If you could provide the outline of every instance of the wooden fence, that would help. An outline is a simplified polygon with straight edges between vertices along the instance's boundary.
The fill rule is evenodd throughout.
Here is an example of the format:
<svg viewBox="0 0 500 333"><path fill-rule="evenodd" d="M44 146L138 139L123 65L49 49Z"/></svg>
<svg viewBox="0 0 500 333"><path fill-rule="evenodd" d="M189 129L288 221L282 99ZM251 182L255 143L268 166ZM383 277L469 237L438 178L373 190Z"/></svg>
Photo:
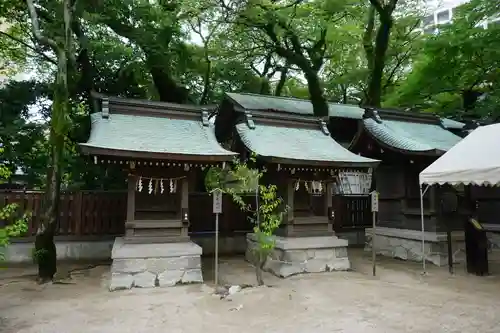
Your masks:
<svg viewBox="0 0 500 333"><path fill-rule="evenodd" d="M59 210L60 214L56 234L60 236L115 235L124 233L124 224L126 213L126 203L127 197L125 192L121 191L80 191L76 192L67 192L61 193ZM26 236L31 236L35 235L42 218L42 203L44 192L40 191L0 191L0 207L8 204L15 203L19 206L17 214L20 215L28 211L31 215L28 224L28 230Z"/></svg>
<svg viewBox="0 0 500 333"><path fill-rule="evenodd" d="M335 214L334 227L335 231L345 231L355 229L363 229L371 226L372 222L370 207L370 196L339 196L334 198L333 206L334 204Z"/></svg>
<svg viewBox="0 0 500 333"><path fill-rule="evenodd" d="M126 209L127 195L125 191L79 191L61 193L58 225L56 229L56 236L73 236L77 237L92 236L119 235L123 234L126 216ZM335 231L370 227L371 221L369 197L336 197L334 201L335 215ZM41 221L43 192L39 191L5 190L0 190L0 207L13 202L19 204L18 216L26 212L31 212L31 217L28 223L28 233L24 236L34 236ZM189 197L190 217L190 225L189 232L194 235L209 235L215 233L215 216L212 212L212 197L207 193L190 193ZM243 234L251 231L253 227L247 213L241 211L228 195L223 197L223 212L219 217L219 230L221 235ZM253 198L249 198L248 204L253 205Z"/></svg>
<svg viewBox="0 0 500 333"><path fill-rule="evenodd" d="M126 216L127 193L123 191L79 191L77 192L65 192L61 194L59 210L60 214L56 234L60 236L86 236L119 235L123 234ZM43 192L39 191L5 190L0 190L0 207L7 204L16 203L19 207L16 215L20 216L26 212L31 212L31 217L28 223L28 230L25 236L34 236L41 221ZM215 233L215 216L212 212L212 197L207 193L191 193L189 197L190 215L190 233L201 235ZM219 228L221 235L231 235L237 233L245 233L252 230L252 225L246 213L242 212L229 196L223 196L223 212L219 217Z"/></svg>

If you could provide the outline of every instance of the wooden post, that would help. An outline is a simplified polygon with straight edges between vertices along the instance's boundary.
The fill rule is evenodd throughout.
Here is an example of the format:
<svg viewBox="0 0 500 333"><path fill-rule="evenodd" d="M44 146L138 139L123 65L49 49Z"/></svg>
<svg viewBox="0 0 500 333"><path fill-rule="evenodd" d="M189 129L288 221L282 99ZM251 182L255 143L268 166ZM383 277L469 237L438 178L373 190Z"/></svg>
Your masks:
<svg viewBox="0 0 500 333"><path fill-rule="evenodd" d="M83 196L82 191L78 191L75 195L74 200L75 198L74 213L74 227L72 231L76 236L81 235L82 219L82 204Z"/></svg>
<svg viewBox="0 0 500 333"><path fill-rule="evenodd" d="M324 193L325 197L325 209L326 211L327 221L330 221L331 217L328 215L330 215L332 210L333 210L333 204L332 199L333 201L332 193L333 185L331 182L327 182L325 185ZM333 232L333 223L328 223L328 232Z"/></svg>
<svg viewBox="0 0 500 333"><path fill-rule="evenodd" d="M181 233L181 237L188 237L189 217L189 182L188 178L183 178L185 179L182 179L181 202L181 218L182 224Z"/></svg>
<svg viewBox="0 0 500 333"><path fill-rule="evenodd" d="M294 210L294 203L295 191L294 180L292 179L288 179L287 186L287 206L288 204L287 218L286 235L289 235L293 233Z"/></svg>
<svg viewBox="0 0 500 333"><path fill-rule="evenodd" d="M135 219L135 194L136 180L136 176L131 174L128 177L128 186L127 207L127 222L133 222ZM133 230L127 228L125 232L127 237L133 236Z"/></svg>

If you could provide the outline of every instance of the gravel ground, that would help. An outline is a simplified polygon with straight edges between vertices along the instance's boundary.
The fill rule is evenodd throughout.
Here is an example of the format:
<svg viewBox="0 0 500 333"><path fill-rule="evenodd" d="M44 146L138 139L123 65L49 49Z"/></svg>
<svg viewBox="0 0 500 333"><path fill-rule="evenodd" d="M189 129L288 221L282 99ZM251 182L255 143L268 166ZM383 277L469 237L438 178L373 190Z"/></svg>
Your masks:
<svg viewBox="0 0 500 333"><path fill-rule="evenodd" d="M350 256L353 261L354 272L338 272L298 276L283 280L266 275L266 281L271 287L247 288L223 301L211 294L210 280L207 285L192 285L161 289L137 289L110 293L104 288L110 267L102 266L72 274L71 284L54 284L38 286L27 276L29 269L15 268L0 276L0 333L30 333L39 332L72 333L83 332L115 333L160 332L213 333L226 332L302 332L306 333L337 332L367 333L372 332L440 332L483 333L500 331L499 298L500 276L481 278L464 274L463 267L458 267L456 275L450 276L445 269L430 267L427 276L421 276L419 265L388 259L378 259L377 277L372 277L369 255L351 250ZM253 269L240 259L222 259L220 276L224 283L254 283ZM207 280L212 275L209 263L205 263ZM15 277L16 269L25 277Z"/></svg>

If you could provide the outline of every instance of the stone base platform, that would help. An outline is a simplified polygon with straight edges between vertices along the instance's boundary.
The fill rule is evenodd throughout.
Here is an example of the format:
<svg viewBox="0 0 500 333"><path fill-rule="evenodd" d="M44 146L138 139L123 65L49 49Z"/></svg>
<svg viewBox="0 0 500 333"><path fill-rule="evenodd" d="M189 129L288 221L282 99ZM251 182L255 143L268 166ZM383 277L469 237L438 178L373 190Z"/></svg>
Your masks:
<svg viewBox="0 0 500 333"><path fill-rule="evenodd" d="M170 287L177 284L192 283L203 283L200 258L202 251L200 246L192 242L166 243L157 243L135 244L125 243L122 237L116 237L112 251L112 258L110 291L134 288Z"/></svg>
<svg viewBox="0 0 500 333"><path fill-rule="evenodd" d="M335 236L305 237L283 237L275 236L275 247L266 262L264 269L280 277L287 278L285 277L303 273L315 273L331 271L340 271L349 270L351 266L347 254L348 241L340 239ZM256 263L256 256L255 249L257 245L255 234L247 234L247 241L246 260L252 263Z"/></svg>
<svg viewBox="0 0 500 333"><path fill-rule="evenodd" d="M375 243L376 253L385 256L411 261L422 261L422 232L417 230L400 229L396 228L377 227ZM425 244L424 250L426 261L434 264L438 266L444 266L448 265L448 260L447 237L445 232L425 232L424 237ZM457 231L452 233L452 243L453 261L456 263L465 261L465 249L464 232ZM372 239L373 229L369 227L366 231L366 236L367 242L365 248L366 251L371 251L372 247Z"/></svg>

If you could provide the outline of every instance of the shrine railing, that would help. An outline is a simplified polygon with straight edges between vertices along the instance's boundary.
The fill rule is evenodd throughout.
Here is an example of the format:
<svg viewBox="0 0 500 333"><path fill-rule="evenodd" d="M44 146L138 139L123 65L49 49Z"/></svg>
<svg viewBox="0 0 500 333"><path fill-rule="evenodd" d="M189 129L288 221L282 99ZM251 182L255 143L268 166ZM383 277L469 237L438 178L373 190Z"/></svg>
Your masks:
<svg viewBox="0 0 500 333"><path fill-rule="evenodd" d="M335 212L334 225L334 231L345 231L355 229L362 229L371 227L372 219L370 209L370 196L334 196L333 203L333 207Z"/></svg>
<svg viewBox="0 0 500 333"><path fill-rule="evenodd" d="M116 236L124 233L126 216L127 196L126 191L78 191L74 192L65 192L61 193L59 210L60 214L55 236L69 236L74 238L92 236ZM15 216L20 216L29 211L28 230L24 237L35 236L39 225L42 221L42 209L43 191L0 190L0 207L13 203L19 205ZM215 216L212 212L212 197L207 193L190 193L189 197L190 217L190 225L189 232L193 235L213 235L215 231ZM219 230L221 235L245 234L253 229L252 223L229 196L223 196L223 211L219 218ZM0 221L0 227L8 221Z"/></svg>
<svg viewBox="0 0 500 333"><path fill-rule="evenodd" d="M65 192L61 193L59 205L59 217L58 224L56 228L56 236L62 236L118 235L124 233L124 224L126 213L126 204L127 196L125 191L79 191L77 192ZM4 190L0 192L0 207L13 203L19 205L15 215L21 216L25 213L29 213L30 217L28 221L28 230L25 236L34 236L42 220L43 209L42 204L44 193L43 191L34 191Z"/></svg>

